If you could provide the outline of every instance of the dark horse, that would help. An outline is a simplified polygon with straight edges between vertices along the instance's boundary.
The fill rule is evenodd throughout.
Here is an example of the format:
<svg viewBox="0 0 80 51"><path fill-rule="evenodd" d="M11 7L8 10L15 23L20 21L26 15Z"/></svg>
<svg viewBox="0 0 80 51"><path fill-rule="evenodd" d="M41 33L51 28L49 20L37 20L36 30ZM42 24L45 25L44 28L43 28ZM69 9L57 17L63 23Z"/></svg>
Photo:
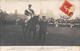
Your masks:
<svg viewBox="0 0 80 51"><path fill-rule="evenodd" d="M39 21L38 20L39 16L35 16L31 18L27 23L27 27L26 31L27 29L28 39L32 38L31 37L31 32L33 32L33 39L35 40L36 29L36 25L37 25Z"/></svg>

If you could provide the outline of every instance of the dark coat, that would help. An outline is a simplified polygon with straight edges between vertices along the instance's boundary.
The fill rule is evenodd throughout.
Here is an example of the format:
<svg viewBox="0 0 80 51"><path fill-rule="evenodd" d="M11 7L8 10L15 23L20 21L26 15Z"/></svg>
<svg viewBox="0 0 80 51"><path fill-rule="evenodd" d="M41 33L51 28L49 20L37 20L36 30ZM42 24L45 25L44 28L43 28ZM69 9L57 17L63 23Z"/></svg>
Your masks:
<svg viewBox="0 0 80 51"><path fill-rule="evenodd" d="M42 19L39 23L40 27L39 31L41 32L45 32L46 34L47 30L47 23L49 22L45 21L45 23Z"/></svg>

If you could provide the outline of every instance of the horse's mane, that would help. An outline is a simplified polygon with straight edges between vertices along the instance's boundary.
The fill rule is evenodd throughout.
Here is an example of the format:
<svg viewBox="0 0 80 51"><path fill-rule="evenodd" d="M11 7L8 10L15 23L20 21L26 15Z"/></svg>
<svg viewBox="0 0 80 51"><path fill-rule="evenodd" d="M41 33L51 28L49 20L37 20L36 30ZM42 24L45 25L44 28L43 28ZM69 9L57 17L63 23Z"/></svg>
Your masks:
<svg viewBox="0 0 80 51"><path fill-rule="evenodd" d="M35 16L31 18L28 22L28 24L31 23L36 23L38 21L38 17L40 16Z"/></svg>

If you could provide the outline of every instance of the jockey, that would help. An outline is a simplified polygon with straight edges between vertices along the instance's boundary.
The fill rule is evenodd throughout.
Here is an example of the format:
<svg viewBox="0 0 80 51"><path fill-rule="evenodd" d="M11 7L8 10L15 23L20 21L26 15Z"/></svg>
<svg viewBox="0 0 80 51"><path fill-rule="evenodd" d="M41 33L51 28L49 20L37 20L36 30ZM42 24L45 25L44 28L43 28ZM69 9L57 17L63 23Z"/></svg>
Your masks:
<svg viewBox="0 0 80 51"><path fill-rule="evenodd" d="M30 4L28 5L28 9L25 10L26 20L25 18L25 23L26 25L28 21L33 17L34 17L34 11L31 7L33 6Z"/></svg>
<svg viewBox="0 0 80 51"><path fill-rule="evenodd" d="M28 8L29 9L25 10L25 14L27 18L27 20L30 20L30 18L34 17L34 10L30 7L33 5L29 4L28 7Z"/></svg>

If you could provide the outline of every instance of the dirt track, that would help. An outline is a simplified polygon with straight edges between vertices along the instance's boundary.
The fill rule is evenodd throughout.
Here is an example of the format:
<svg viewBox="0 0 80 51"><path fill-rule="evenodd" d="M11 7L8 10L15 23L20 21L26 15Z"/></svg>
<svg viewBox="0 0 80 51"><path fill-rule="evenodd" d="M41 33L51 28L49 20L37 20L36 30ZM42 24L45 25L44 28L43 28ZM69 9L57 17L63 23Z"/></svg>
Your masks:
<svg viewBox="0 0 80 51"><path fill-rule="evenodd" d="M58 27L59 28L51 27L51 26L48 26L48 32L49 32L49 34L47 34L47 38L46 38L46 41L35 41L32 38L31 40L27 40L27 37L26 37L26 32L25 33L23 33L23 30L22 27L20 25L8 25L8 26L3 26L3 27L0 27L1 42L0 42L1 45L4 46L5 44L6 46L11 46L11 45L25 45L26 47L27 45L50 45L50 46L80 46L80 40L79 39L80 39L80 28L76 28L76 27L70 28L70 27ZM38 32L36 33L36 38L38 37ZM38 31L38 30L37 31ZM25 37L24 37L25 36Z"/></svg>

